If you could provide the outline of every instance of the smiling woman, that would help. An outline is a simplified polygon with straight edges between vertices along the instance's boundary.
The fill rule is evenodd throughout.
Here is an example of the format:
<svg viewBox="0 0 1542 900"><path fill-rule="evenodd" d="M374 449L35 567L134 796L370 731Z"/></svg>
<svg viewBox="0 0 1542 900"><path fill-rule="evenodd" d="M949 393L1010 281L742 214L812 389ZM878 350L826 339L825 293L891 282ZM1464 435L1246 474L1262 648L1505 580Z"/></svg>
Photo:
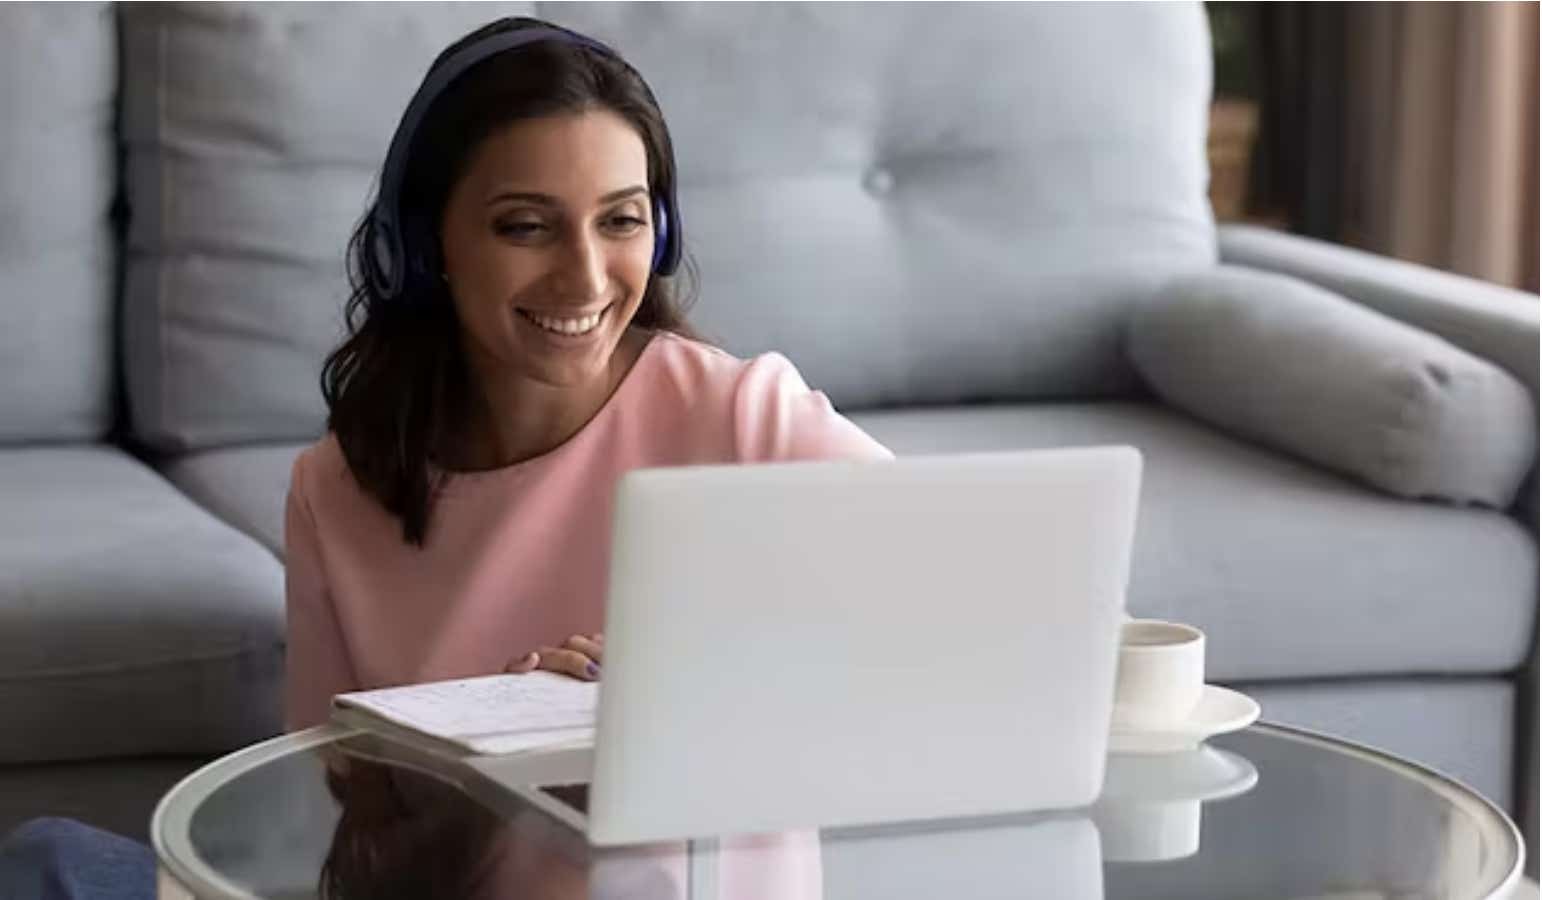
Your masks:
<svg viewBox="0 0 1542 900"><path fill-rule="evenodd" d="M680 222L674 206L675 166L667 127L647 84L622 58L590 39L529 18L494 21L452 45L436 59L393 140L377 201L350 241L351 296L346 315L350 336L328 359L322 375L330 422L352 474L400 523L405 541L422 544L437 487L453 472L495 469L548 451L572 436L597 412L635 362L651 330L693 336L684 318L684 292L673 277L680 260ZM485 52L499 42L518 52Z"/></svg>
<svg viewBox="0 0 1542 900"><path fill-rule="evenodd" d="M540 668L591 682L601 678L612 502L616 484L627 471L647 467L826 459L886 460L891 454L841 416L777 353L741 361L696 339L685 322L676 275L683 251L673 152L661 112L641 77L615 53L586 37L535 20L511 18L479 30L440 54L401 120L381 176L379 197L350 242L349 337L328 358L322 377L331 433L296 459L286 509L286 721L292 730L326 721L332 695L348 691ZM732 897L817 897L804 855L786 867L800 883L761 878Z"/></svg>
<svg viewBox="0 0 1542 900"><path fill-rule="evenodd" d="M299 456L293 468L286 515L287 722L294 729L324 721L334 693L538 668L596 681L603 665L611 505L616 483L632 468L823 459L888 460L890 453L840 415L777 353L741 361L695 338L684 318L677 273L683 253L673 148L661 111L640 75L615 52L587 37L532 19L505 19L480 29L440 53L405 112L386 156L377 200L350 240L349 336L328 358L321 377L331 433Z"/></svg>
<svg viewBox="0 0 1542 900"><path fill-rule="evenodd" d="M670 136L647 85L615 52L573 33L521 18L493 23L441 53L396 130L375 204L349 243L353 282L346 341L327 360L321 379L333 433L296 459L285 516L285 594L288 616L286 719L292 730L324 721L335 692L544 668L594 682L604 664L603 619L614 485L632 468L806 459L889 459L890 453L833 410L778 353L743 362L692 337L674 287L682 246ZM785 861L767 851L767 867L786 871L726 890L733 897L817 898L820 875L803 853Z"/></svg>

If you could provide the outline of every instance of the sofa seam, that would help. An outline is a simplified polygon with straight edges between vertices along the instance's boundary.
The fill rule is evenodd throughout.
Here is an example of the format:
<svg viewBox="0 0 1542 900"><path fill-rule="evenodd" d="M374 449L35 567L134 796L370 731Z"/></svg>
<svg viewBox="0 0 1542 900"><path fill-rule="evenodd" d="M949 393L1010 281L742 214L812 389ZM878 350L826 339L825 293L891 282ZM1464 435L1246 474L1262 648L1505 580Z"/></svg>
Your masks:
<svg viewBox="0 0 1542 900"><path fill-rule="evenodd" d="M169 27L163 19L157 28L156 132L153 151L157 160L157 232L155 239L157 248L163 243L169 204L164 160L161 151L166 139L165 113L168 57L167 48ZM154 429L162 440L168 436L168 426L166 390L166 299L167 269L161 254L156 251L155 343L156 366L155 389L156 412Z"/></svg>
<svg viewBox="0 0 1542 900"><path fill-rule="evenodd" d="M97 666L44 669L26 673L0 674L0 685L46 680L63 680L111 675L139 674L153 670L189 664L200 664L226 662L263 653L264 649L256 644L239 650L174 659L165 658L152 661L123 664L105 664ZM283 649L286 642L278 641L266 649Z"/></svg>

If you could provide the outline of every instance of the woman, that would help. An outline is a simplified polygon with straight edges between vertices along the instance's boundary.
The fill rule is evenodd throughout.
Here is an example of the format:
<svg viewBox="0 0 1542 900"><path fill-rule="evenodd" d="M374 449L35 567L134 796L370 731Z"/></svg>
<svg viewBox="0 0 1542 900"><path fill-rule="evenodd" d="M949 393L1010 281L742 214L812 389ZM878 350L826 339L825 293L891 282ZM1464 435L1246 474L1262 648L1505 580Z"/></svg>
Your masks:
<svg viewBox="0 0 1542 900"><path fill-rule="evenodd" d="M577 36L527 18L496 22L457 42L436 61L395 138L375 209L350 242L355 291L349 306L350 337L328 358L323 377L331 433L296 460L287 508L288 724L295 729L325 720L330 697L340 691L537 668L595 680L604 661L603 611L612 491L624 471L645 466L807 459L885 459L888 452L839 415L777 354L743 362L693 339L683 317L676 278L681 224L673 201L676 179L668 131L645 83L618 57ZM490 54L446 84L442 73L521 32L541 39Z"/></svg>
<svg viewBox="0 0 1542 900"><path fill-rule="evenodd" d="M743 362L695 340L684 320L676 276L682 237L672 147L662 115L642 78L611 51L532 19L498 21L456 43L437 60L393 141L375 209L351 241L355 292L349 307L350 338L328 359L323 378L331 433L296 460L287 509L288 725L297 729L325 720L331 696L342 691L540 667L590 681L600 677L612 493L623 472L645 466L808 459L887 459L887 451L833 411L779 355ZM809 836L788 835L779 842L751 841L722 855L724 887L738 897L819 895L818 853ZM398 245L377 253L379 235L396 236ZM670 852L660 865L675 870L682 857Z"/></svg>
<svg viewBox="0 0 1542 900"><path fill-rule="evenodd" d="M618 56L590 39L533 19L504 19L466 36L439 55L397 129L373 207L350 241L349 337L326 360L321 385L329 409L328 434L296 459L286 506L287 728L298 729L324 722L334 693L495 672L546 669L589 681L600 677L604 658L603 615L612 491L624 471L647 466L819 459L888 459L890 453L843 418L779 355L740 361L697 340L686 322L679 275L682 237L672 146L662 115L643 79ZM70 823L47 820L26 826L0 848L0 889L25 883L17 897L149 897L154 861L147 848ZM746 840L741 852L723 854L724 890L735 896L819 896L818 847L805 835Z"/></svg>

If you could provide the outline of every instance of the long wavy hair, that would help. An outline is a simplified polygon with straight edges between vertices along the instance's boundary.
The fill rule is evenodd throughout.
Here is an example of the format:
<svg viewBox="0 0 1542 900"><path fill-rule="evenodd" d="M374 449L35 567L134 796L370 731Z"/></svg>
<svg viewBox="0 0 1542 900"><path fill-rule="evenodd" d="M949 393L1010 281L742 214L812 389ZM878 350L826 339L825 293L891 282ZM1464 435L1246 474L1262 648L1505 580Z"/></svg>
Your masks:
<svg viewBox="0 0 1542 900"><path fill-rule="evenodd" d="M366 269L372 207L354 231L346 252L351 293L345 308L346 339L328 355L321 373L321 389L328 408L328 428L335 434L350 470L360 487L400 521L404 542L423 546L438 489L451 474L437 463L457 458L458 442L465 440L475 388L461 343L461 330L447 286L437 278L412 287L411 295L387 300L374 289ZM433 222L432 233L402 229L409 256L420 255L441 271L440 231L446 202L481 141L519 120L603 109L619 115L637 131L646 148L650 190L657 195L673 191L676 181L670 137L660 109L643 79L627 63L587 46L545 40L488 58L459 77L432 105L415 136L400 190L401 221ZM651 276L632 324L648 329L698 337L685 318L698 285L694 265L688 259L676 277ZM553 25L533 18L499 19L463 37L440 54L430 73L464 46L492 33Z"/></svg>
<svg viewBox="0 0 1542 900"><path fill-rule="evenodd" d="M324 777L327 785L341 812L319 875L318 894L324 900L418 900L422 898L465 898L473 896L487 874L485 860L502 827L503 819L452 787L414 771L354 757L343 767L328 766Z"/></svg>

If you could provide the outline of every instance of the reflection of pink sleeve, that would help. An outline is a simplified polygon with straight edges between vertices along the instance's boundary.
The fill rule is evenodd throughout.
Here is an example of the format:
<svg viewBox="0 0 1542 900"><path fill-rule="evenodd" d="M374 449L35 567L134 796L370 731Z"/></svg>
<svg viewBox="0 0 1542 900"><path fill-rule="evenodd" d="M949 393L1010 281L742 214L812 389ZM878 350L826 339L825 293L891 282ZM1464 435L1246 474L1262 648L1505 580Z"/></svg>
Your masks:
<svg viewBox="0 0 1542 900"><path fill-rule="evenodd" d="M591 850L586 893L583 900L697 900L691 896L687 846L683 842ZM522 893L517 896L546 897L546 894ZM514 897L515 893L507 893L503 897Z"/></svg>
<svg viewBox="0 0 1542 900"><path fill-rule="evenodd" d="M819 900L823 895L822 861L819 834L815 831L799 831L769 835L726 838L721 841L718 866L718 892L714 900Z"/></svg>
<svg viewBox="0 0 1542 900"><path fill-rule="evenodd" d="M510 898L539 898L543 900L694 900L690 897L687 848L682 842L616 847L592 848L581 833L533 807L525 807L508 818L482 866L478 887L466 900L506 900Z"/></svg>
<svg viewBox="0 0 1542 900"><path fill-rule="evenodd" d="M820 846L817 832L809 831L722 838L715 853L693 863L685 842L590 850L587 900L819 900L823 897ZM697 865L704 874L704 883L696 884L689 873ZM532 892L528 896L560 896L564 895Z"/></svg>
<svg viewBox="0 0 1542 900"><path fill-rule="evenodd" d="M822 392L811 390L791 363L782 355L768 352L746 364L734 389L733 409L736 449L738 461L751 463L828 460L875 461L893 459L892 453L836 411Z"/></svg>
<svg viewBox="0 0 1542 900"><path fill-rule="evenodd" d="M285 531L285 562L287 630L284 719L286 730L295 731L328 721L332 695L354 689L358 686L332 605L323 570L315 521L304 492L303 471L307 454L302 454L294 465L286 506Z"/></svg>

